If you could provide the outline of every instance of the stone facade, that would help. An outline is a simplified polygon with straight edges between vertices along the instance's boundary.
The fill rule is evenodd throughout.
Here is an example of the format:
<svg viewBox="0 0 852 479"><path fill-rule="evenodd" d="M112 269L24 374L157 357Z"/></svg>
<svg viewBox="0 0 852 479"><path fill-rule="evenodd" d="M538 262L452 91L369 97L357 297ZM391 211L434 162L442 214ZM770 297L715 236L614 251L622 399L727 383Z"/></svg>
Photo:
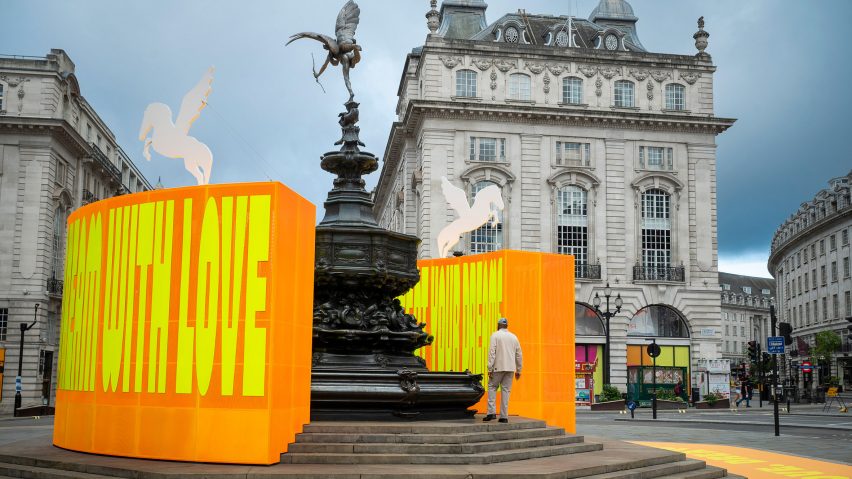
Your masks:
<svg viewBox="0 0 852 479"><path fill-rule="evenodd" d="M627 384L628 345L648 345L647 335L633 333L632 317L648 305L663 305L687 322L688 338L658 338L660 344L689 346L691 359L721 357L720 307L717 265L716 180L716 136L731 126L735 120L714 116L713 76L716 69L706 52L694 56L648 53L638 40L632 8L625 1L602 1L590 19L509 13L490 25L485 22L485 4L480 0L444 1L440 27L407 57L399 89L398 120L391 128L381 176L374 192L376 214L382 226L421 237L420 258L436 257L438 232L457 217L442 194L442 176L472 197L475 185L496 184L501 188L505 206L501 226L466 234L455 250L465 254L496 248L577 253L577 304L588 305L608 281L625 302L621 313L612 319L612 383L624 389ZM652 256L651 241L663 241L661 256ZM665 241L651 234L652 230L665 230ZM664 205L665 217L650 217ZM458 18L466 19L462 27L452 24ZM650 211L643 220L643 200Z"/></svg>
<svg viewBox="0 0 852 479"><path fill-rule="evenodd" d="M852 170L847 175L830 180L828 188L821 191L811 200L804 202L794 214L778 228L772 240L768 268L778 283L778 320L790 323L793 329L794 344L788 347L787 361L802 361L809 357L811 348L815 345L815 335L822 331L834 331L841 336L841 346L830 365L829 375L839 377L845 388L852 388L852 338L845 318L852 317L852 277L850 273L852 253L850 238L852 234L852 196L849 189L852 184ZM795 374L800 386L805 385L802 374ZM788 367L781 371L785 378L792 370Z"/></svg>
<svg viewBox="0 0 852 479"><path fill-rule="evenodd" d="M732 369L737 370L742 369L742 365L748 363L747 345L749 341L756 341L762 345L762 349L766 350L766 338L771 335L770 327L770 306L775 299L775 283L773 279L748 276L719 272L719 280L721 291L722 358L731 360Z"/></svg>
<svg viewBox="0 0 852 479"><path fill-rule="evenodd" d="M0 415L10 414L13 410L20 340L20 322L37 323L26 333L22 372L22 406L42 404L46 398L52 406L55 395L57 354L62 295L66 220L69 213L84 204L123 193L147 190L152 187L116 142L113 134L81 94L72 62L64 51L55 49L43 57L0 56L0 207L0 359L5 361L2 376ZM34 315L34 304L39 302L38 317Z"/></svg>

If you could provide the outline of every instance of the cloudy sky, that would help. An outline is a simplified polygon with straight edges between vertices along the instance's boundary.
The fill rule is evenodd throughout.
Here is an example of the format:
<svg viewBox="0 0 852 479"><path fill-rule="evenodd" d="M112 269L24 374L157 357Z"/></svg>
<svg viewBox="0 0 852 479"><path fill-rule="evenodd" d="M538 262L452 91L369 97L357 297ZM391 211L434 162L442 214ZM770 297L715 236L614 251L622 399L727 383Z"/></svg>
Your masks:
<svg viewBox="0 0 852 479"><path fill-rule="evenodd" d="M73 58L83 94L114 132L119 142L153 184L160 176L167 187L194 184L180 162L155 156L149 164L141 154L142 145L136 138L144 109L150 102L165 102L177 111L182 97L211 65L217 67L209 104L193 127L192 134L209 145L214 154L213 183L278 179L320 206L332 179L318 168L318 158L340 137L335 117L346 97L338 69L323 76L326 95L310 76L312 51L320 63L324 57L318 44L306 41L283 47L288 35L302 30L333 33L335 16L343 1L224 0L138 1L91 0L33 0L13 2L3 1L0 54L44 56L51 48L62 48ZM852 91L847 84L852 68L847 28L834 28L835 21L852 17L852 2L845 0L713 0L631 0L637 15L639 37L649 51L694 55L692 35L701 14L711 35L709 50L716 64L715 95L717 115L739 119L733 128L718 138L718 202L720 270L768 277L765 265L771 236L779 224L834 177L852 170L848 138ZM425 40L427 0L360 0L361 21L356 38L364 47L364 60L351 74L361 107L362 138L368 149L381 157L394 116L397 86L406 54ZM520 8L532 13L588 15L599 0L487 0L489 22ZM368 179L368 188L376 184L378 172Z"/></svg>

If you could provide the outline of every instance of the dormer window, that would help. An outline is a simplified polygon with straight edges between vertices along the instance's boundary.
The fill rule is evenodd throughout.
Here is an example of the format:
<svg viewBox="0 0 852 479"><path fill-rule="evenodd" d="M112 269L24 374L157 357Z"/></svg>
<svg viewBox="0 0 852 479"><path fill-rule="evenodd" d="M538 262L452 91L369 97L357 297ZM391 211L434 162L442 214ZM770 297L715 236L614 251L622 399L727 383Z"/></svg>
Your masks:
<svg viewBox="0 0 852 479"><path fill-rule="evenodd" d="M722 290L726 291L730 291L731 287L730 284L722 284L721 286Z"/></svg>
<svg viewBox="0 0 852 479"><path fill-rule="evenodd" d="M745 294L751 294L752 288L748 286L743 286L742 289Z"/></svg>
<svg viewBox="0 0 852 479"><path fill-rule="evenodd" d="M507 43L519 43L520 34L519 30L513 26L508 26L504 31L504 38Z"/></svg>
<svg viewBox="0 0 852 479"><path fill-rule="evenodd" d="M761 290L761 294L766 296L770 295L770 290L765 288Z"/></svg>

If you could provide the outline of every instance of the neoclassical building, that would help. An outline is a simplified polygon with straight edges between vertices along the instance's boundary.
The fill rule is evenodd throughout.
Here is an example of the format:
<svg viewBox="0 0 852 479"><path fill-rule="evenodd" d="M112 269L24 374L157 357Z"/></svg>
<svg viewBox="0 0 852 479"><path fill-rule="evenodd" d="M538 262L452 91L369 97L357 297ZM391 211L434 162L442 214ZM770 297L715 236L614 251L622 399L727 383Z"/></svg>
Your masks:
<svg viewBox="0 0 852 479"><path fill-rule="evenodd" d="M749 363L747 351L747 342L754 340L761 344L765 350L766 338L771 335L770 326L770 306L775 300L776 290L775 279L748 276L719 272L721 295L722 358L731 360L731 370L736 373L745 372L744 365Z"/></svg>
<svg viewBox="0 0 852 479"><path fill-rule="evenodd" d="M850 273L852 222L852 197L849 190L852 185L852 170L847 175L831 179L828 188L822 190L812 199L806 202L779 227L772 239L768 268L778 283L778 307L780 320L788 322L793 326L794 344L787 348L787 361L801 361L809 358L810 350L815 344L815 334L821 331L834 331L841 336L841 346L830 366L830 370L822 373L839 377L845 388L852 388L852 339L845 318L852 316L852 277ZM799 385L810 386L795 369L785 368L785 375L792 372ZM814 386L818 377L814 375Z"/></svg>
<svg viewBox="0 0 852 479"><path fill-rule="evenodd" d="M644 382L651 382L650 359L642 352L653 336L663 348L658 375L663 383L688 382L692 366L698 358L716 359L721 356L720 304L717 266L716 179L716 137L735 122L715 115L713 100L713 78L716 68L706 50L708 35L702 18L694 38L698 51L694 56L648 52L639 39L634 11L625 0L602 0L587 19L562 15L532 15L519 10L488 23L483 0L449 0L426 14L430 31L423 44L408 55L399 87L398 120L391 126L381 176L374 192L375 211L383 226L421 237L420 257L436 257L438 232L458 217L442 193L442 176L472 198L483 188L496 184L504 202L499 224L488 224L462 237L454 251L469 254L505 248L575 255L579 362L595 363L600 372L605 355L603 321L590 307L594 296L608 282L625 303L611 325L611 382L622 389L644 394ZM595 391L602 386L598 372Z"/></svg>
<svg viewBox="0 0 852 479"><path fill-rule="evenodd" d="M19 353L20 323L36 323L26 334L22 373L22 405L53 404L63 288L66 220L69 213L82 205L119 194L147 190L152 187L116 142L114 135L82 95L75 73L74 63L63 50L53 49L44 57L0 56L0 366L0 415L10 414L13 410ZM36 302L41 306L35 316Z"/></svg>

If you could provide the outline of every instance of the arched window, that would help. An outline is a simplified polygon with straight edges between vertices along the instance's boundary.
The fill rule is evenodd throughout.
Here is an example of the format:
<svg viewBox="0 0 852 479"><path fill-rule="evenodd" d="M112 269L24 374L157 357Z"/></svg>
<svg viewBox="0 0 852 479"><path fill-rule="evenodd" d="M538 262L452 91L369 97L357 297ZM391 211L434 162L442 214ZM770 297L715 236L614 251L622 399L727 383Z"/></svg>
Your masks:
<svg viewBox="0 0 852 479"><path fill-rule="evenodd" d="M605 336L605 329L603 321L597 313L590 307L582 303L575 303L575 336Z"/></svg>
<svg viewBox="0 0 852 479"><path fill-rule="evenodd" d="M503 245L503 217L502 212L498 211L498 222L494 222L490 221L479 228L470 233L470 250L471 254L492 252L502 249ZM475 198L477 193L488 186L500 186L491 181L484 180L474 183L471 193L471 198Z"/></svg>
<svg viewBox="0 0 852 479"><path fill-rule="evenodd" d="M456 73L456 96L461 97L477 97L477 73L471 70L458 70Z"/></svg>
<svg viewBox="0 0 852 479"><path fill-rule="evenodd" d="M583 95L583 84L582 79L575 77L568 77L563 78L562 93L562 103L578 105L582 103Z"/></svg>
<svg viewBox="0 0 852 479"><path fill-rule="evenodd" d="M630 108L634 107L634 86L633 82L626 80L617 80L614 85L614 107Z"/></svg>
<svg viewBox="0 0 852 479"><path fill-rule="evenodd" d="M666 109L671 110L685 110L685 87L682 85L673 83L666 85L665 90Z"/></svg>
<svg viewBox="0 0 852 479"><path fill-rule="evenodd" d="M529 75L518 73L509 75L509 90L508 99L528 101L531 99L531 81Z"/></svg>
<svg viewBox="0 0 852 479"><path fill-rule="evenodd" d="M671 230L670 207L670 197L668 193L660 189L650 189L642 193L641 202L642 226L641 224L642 262L644 273L642 279L651 280L667 280L669 276L668 269L671 262Z"/></svg>
<svg viewBox="0 0 852 479"><path fill-rule="evenodd" d="M632 317L628 326L628 336L654 337L677 338L689 338L689 333L687 324L678 311L668 306L662 305L650 305L640 310Z"/></svg>
<svg viewBox="0 0 852 479"><path fill-rule="evenodd" d="M561 254L570 254L575 256L575 264L580 265L588 264L588 226L587 203L587 191L573 184L559 189L557 193L558 210L557 217L557 252Z"/></svg>

